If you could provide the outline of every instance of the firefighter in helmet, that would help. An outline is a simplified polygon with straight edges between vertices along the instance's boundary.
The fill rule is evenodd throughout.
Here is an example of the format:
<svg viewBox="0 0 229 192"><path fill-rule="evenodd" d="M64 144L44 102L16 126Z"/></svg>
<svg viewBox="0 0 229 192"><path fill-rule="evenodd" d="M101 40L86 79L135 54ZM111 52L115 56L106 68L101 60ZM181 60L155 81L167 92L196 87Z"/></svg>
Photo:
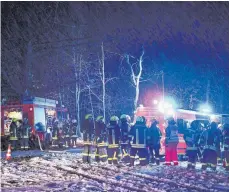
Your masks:
<svg viewBox="0 0 229 192"><path fill-rule="evenodd" d="M64 143L65 141L65 146L67 149L70 145L70 125L68 121L69 120L65 120L63 125L63 129L65 137Z"/></svg>
<svg viewBox="0 0 229 192"><path fill-rule="evenodd" d="M160 147L160 142L162 134L158 126L157 126L159 123L156 118L152 118L151 123L150 129L149 127L147 130L147 145L149 148L149 149L151 156L151 160L153 164L156 160L156 164L159 165L160 163L160 157L159 152L161 145Z"/></svg>
<svg viewBox="0 0 229 192"><path fill-rule="evenodd" d="M130 127L130 116L125 114L124 114L120 116L121 124L120 126L121 130L121 142L122 158L123 156L122 160L123 162L128 163L130 160L129 152L130 148L130 141L129 143L130 139L129 135Z"/></svg>
<svg viewBox="0 0 229 192"><path fill-rule="evenodd" d="M223 163L226 170L229 171L229 124L225 124L223 127L223 143L224 155L224 159Z"/></svg>
<svg viewBox="0 0 229 192"><path fill-rule="evenodd" d="M72 120L71 129L71 143L74 148L76 148L77 136L77 120L75 119Z"/></svg>
<svg viewBox="0 0 229 192"><path fill-rule="evenodd" d="M101 162L105 162L107 159L107 153L106 146L107 146L105 142L106 142L106 127L103 116L99 116L96 118L95 127L95 133L96 147L96 151L95 158L96 162L103 161Z"/></svg>
<svg viewBox="0 0 229 192"><path fill-rule="evenodd" d="M52 126L53 124L52 135L52 147L58 147L58 131L59 127L58 129L59 122L57 118L54 118L53 121Z"/></svg>
<svg viewBox="0 0 229 192"><path fill-rule="evenodd" d="M199 129L199 123L197 121L193 121L191 124L191 127L185 131L184 135L184 139L186 143L187 146L186 151L186 155L188 158L188 169L191 168L195 168L198 155L198 143L200 136L201 133Z"/></svg>
<svg viewBox="0 0 229 192"><path fill-rule="evenodd" d="M24 118L22 125L21 134L21 149L28 150L29 148L29 140L30 126L28 122L28 118Z"/></svg>
<svg viewBox="0 0 229 192"><path fill-rule="evenodd" d="M15 150L17 148L18 140L18 132L17 134L18 130L18 124L17 119L13 119L11 124L10 125L10 141L12 148L12 150Z"/></svg>
<svg viewBox="0 0 229 192"><path fill-rule="evenodd" d="M178 126L177 128L176 123L174 119L172 117L168 119L168 127L166 129L165 147L165 165L171 165L172 161L174 165L178 165L177 144L178 146L179 141L178 132Z"/></svg>
<svg viewBox="0 0 229 192"><path fill-rule="evenodd" d="M139 159L140 161L140 165L147 165L148 163L148 151L146 147L146 131L147 133L146 121L144 117L142 116L138 116L135 124L131 129L130 131L130 135L132 136L131 148L130 153L130 165L133 166L134 166L135 157L138 152Z"/></svg>
<svg viewBox="0 0 229 192"><path fill-rule="evenodd" d="M204 146L203 157L203 161L202 168L204 171L207 167L211 167L214 170L216 170L217 162L217 149L219 148L220 142L220 135L218 130L217 129L217 123L213 122L212 122L209 129L205 130L202 134L200 138L200 144L201 142Z"/></svg>
<svg viewBox="0 0 229 192"><path fill-rule="evenodd" d="M86 163L91 163L92 149L93 142L94 138L94 131L93 116L91 114L87 114L85 117L85 119L81 128L81 131L83 134L84 147L83 154L83 162Z"/></svg>
<svg viewBox="0 0 229 192"><path fill-rule="evenodd" d="M121 156L119 147L121 135L120 128L118 124L119 118L117 116L113 116L110 118L110 122L107 129L108 135L108 147L107 151L108 155L108 163L110 164L115 163L113 164L118 164L118 158Z"/></svg>

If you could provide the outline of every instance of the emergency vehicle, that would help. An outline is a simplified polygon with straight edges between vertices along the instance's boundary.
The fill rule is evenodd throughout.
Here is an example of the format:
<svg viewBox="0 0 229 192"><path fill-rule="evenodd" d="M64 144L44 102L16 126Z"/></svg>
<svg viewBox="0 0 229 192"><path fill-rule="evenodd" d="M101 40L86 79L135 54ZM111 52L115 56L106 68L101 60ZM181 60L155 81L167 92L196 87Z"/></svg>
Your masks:
<svg viewBox="0 0 229 192"><path fill-rule="evenodd" d="M164 156L165 150L165 130L168 125L166 120L170 117L173 117L177 123L179 134L179 143L177 147L178 156L179 155L185 155L186 147L185 140L184 142L183 136L185 129L189 128L191 123L191 122L195 120L200 122L205 128L212 121L214 121L222 124L229 120L229 115L224 114L226 115L208 113L204 113L196 111L180 109L177 109L173 108L173 105L165 102L159 102L155 100L154 99L153 106L149 107L145 107L141 105L136 109L135 114L135 120L137 116L143 116L146 118L148 128L150 125L150 121L152 118L156 118L159 122L159 127L162 133L161 146L160 154Z"/></svg>
<svg viewBox="0 0 229 192"><path fill-rule="evenodd" d="M53 119L57 117L58 119L58 113L62 115L62 117L66 114L67 110L66 108L60 108L62 107L57 108L57 101L55 100L48 99L37 97L26 97L28 98L24 98L22 102L8 102L7 105L2 105L1 108L1 143L1 147L4 148L3 144L4 145L7 145L7 140L9 137L10 132L9 131L10 125L13 119L19 120L23 120L24 118L28 118L28 122L31 128L32 132L32 133L39 132L37 129L41 125L43 126L45 130L43 131L46 131L48 127L52 127L52 123ZM44 138L42 136L38 134L41 140Z"/></svg>

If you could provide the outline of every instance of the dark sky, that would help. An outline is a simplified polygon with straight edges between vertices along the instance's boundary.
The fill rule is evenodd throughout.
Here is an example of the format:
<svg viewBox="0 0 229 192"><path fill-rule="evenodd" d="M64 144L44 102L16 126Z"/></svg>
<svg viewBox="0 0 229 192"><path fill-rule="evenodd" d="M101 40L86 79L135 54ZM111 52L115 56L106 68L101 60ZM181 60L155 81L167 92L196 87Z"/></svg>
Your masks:
<svg viewBox="0 0 229 192"><path fill-rule="evenodd" d="M2 40L2 71L10 72L16 70L14 65L18 64L19 68L26 68L26 62L25 55L28 54L27 50L29 40L32 44L33 51L37 56L33 57L34 70L41 71L42 63L46 63L67 62L61 50L68 51L74 46L78 49L82 50L86 49L88 58L97 56L102 40L104 43L106 53L113 52L120 54L124 54L129 53L137 57L141 54L142 46L145 50L144 70L143 79L153 75L148 71L157 72L164 69L166 76L166 87L169 92L180 86L182 90L189 85L200 86L197 96L203 102L206 89L206 85L209 78L211 81L211 90L212 94L211 98L219 109L221 104L216 104L218 100L228 103L229 91L229 2L22 2L2 2L2 32L1 36ZM120 58L116 56L106 60L108 72L115 76L119 75L119 68ZM19 76L24 77L24 73L17 73L9 83L24 81L23 78L16 78ZM145 82L141 87L145 89L152 86L152 82ZM40 79L44 79L42 72L39 72ZM3 77L7 77L9 73L4 73ZM18 89L16 84L13 89ZM58 60L56 57L57 53L59 56ZM192 89L187 92L193 92Z"/></svg>

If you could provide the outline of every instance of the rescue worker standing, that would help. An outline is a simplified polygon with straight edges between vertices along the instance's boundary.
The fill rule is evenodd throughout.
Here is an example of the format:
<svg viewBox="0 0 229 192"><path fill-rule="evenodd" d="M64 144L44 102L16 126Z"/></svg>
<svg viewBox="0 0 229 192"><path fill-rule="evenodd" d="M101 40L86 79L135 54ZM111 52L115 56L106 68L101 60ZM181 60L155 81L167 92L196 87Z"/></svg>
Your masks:
<svg viewBox="0 0 229 192"><path fill-rule="evenodd" d="M17 131L18 133L17 124L17 120L15 119L14 118L10 126L10 141L12 148L12 150L15 150L17 148L18 140L18 135Z"/></svg>
<svg viewBox="0 0 229 192"><path fill-rule="evenodd" d="M187 129L184 135L184 139L186 143L187 147L186 150L186 154L188 157L188 164L187 168L195 168L197 159L198 149L198 143L200 136L200 131L198 129L198 123L197 121L193 121L191 124L191 125L190 129Z"/></svg>
<svg viewBox="0 0 229 192"><path fill-rule="evenodd" d="M227 171L229 171L229 124L225 124L223 127L223 141L224 157L224 166Z"/></svg>
<svg viewBox="0 0 229 192"><path fill-rule="evenodd" d="M108 147L107 151L108 155L108 163L111 164L118 164L118 158L120 155L120 150L119 146L121 135L120 128L118 124L119 118L116 116L112 116L110 119L110 124L109 124L107 129L108 135Z"/></svg>
<svg viewBox="0 0 229 192"><path fill-rule="evenodd" d="M96 151L95 158L96 162L103 161L101 162L105 162L107 159L107 153L106 146L107 146L105 142L106 140L106 125L105 125L103 116L98 116L95 123L95 131L96 147Z"/></svg>
<svg viewBox="0 0 229 192"><path fill-rule="evenodd" d="M135 157L138 152L139 159L140 161L140 165L144 165L143 166L148 164L148 151L146 147L146 130L147 132L146 122L144 117L138 116L140 117L137 117L135 125L131 128L130 133L130 135L132 135L131 149L130 152L130 166L134 166Z"/></svg>
<svg viewBox="0 0 229 192"><path fill-rule="evenodd" d="M174 165L178 165L177 147L177 146L179 142L178 132L178 128L174 119L172 118L171 117L168 121L168 126L165 131L166 132L165 145L165 165L171 165L172 161Z"/></svg>
<svg viewBox="0 0 229 192"><path fill-rule="evenodd" d="M120 125L121 131L121 143L122 157L122 161L126 163L128 163L130 161L130 157L129 152L130 145L129 141L130 141L129 135L130 127L130 117L128 115L123 114L120 118L121 122L121 127Z"/></svg>
<svg viewBox="0 0 229 192"><path fill-rule="evenodd" d="M77 120L75 119L72 120L71 131L71 142L73 147L76 148L77 136Z"/></svg>
<svg viewBox="0 0 229 192"><path fill-rule="evenodd" d="M54 118L53 123L52 138L52 147L58 147L58 128L59 122L57 118Z"/></svg>
<svg viewBox="0 0 229 192"><path fill-rule="evenodd" d="M209 166L214 170L216 170L217 162L217 149L219 148L220 142L220 136L219 132L217 128L217 123L213 122L212 122L210 126L210 129L205 130L202 135L200 139L200 142L204 144L203 159L202 169L204 170Z"/></svg>
<svg viewBox="0 0 229 192"><path fill-rule="evenodd" d="M29 148L29 137L30 127L28 121L27 117L26 119L25 117L24 119L21 131L21 149L28 150Z"/></svg>
<svg viewBox="0 0 229 192"><path fill-rule="evenodd" d="M65 120L63 125L63 129L65 137L64 142L65 140L65 146L67 149L70 145L70 128L69 124L67 120Z"/></svg>
<svg viewBox="0 0 229 192"><path fill-rule="evenodd" d="M147 145L149 148L151 156L152 163L154 163L156 159L156 164L159 165L160 163L160 157L159 153L161 145L160 146L160 142L162 135L162 134L160 130L157 126L159 123L154 117L151 121L151 125L150 128L147 129Z"/></svg>
<svg viewBox="0 0 229 192"><path fill-rule="evenodd" d="M91 163L92 149L93 142L94 138L94 131L93 116L91 114L87 114L85 117L85 119L81 128L81 132L83 133L84 149L83 154L83 162L86 163Z"/></svg>

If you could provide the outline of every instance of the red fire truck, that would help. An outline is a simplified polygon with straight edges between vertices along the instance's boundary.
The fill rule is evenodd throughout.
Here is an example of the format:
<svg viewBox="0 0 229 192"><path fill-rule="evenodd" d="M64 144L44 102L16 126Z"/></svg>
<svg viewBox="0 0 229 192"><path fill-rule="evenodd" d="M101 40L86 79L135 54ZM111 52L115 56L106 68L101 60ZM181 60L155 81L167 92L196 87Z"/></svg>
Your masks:
<svg viewBox="0 0 229 192"><path fill-rule="evenodd" d="M7 143L7 139L9 136L9 128L11 123L13 119L22 120L24 119L22 118L28 118L28 122L32 129L32 131L34 134L37 130L36 131L36 126L37 124L41 125L41 123L46 131L47 127L52 127L52 122L54 118L59 114L56 113L61 112L62 116L63 115L62 111L66 113L67 109L58 108L56 107L57 101L43 98L35 97L28 97L30 98L25 98L24 97L23 102L9 102L7 105L1 106L1 136L3 146L6 140ZM40 137L42 141L43 137L42 138Z"/></svg>
<svg viewBox="0 0 229 192"><path fill-rule="evenodd" d="M135 120L137 116L143 116L146 118L148 127L150 125L150 121L154 116L159 122L159 127L162 133L161 145L161 149L160 153L162 156L165 152L165 130L167 126L167 119L172 116L176 120L179 131L179 143L177 147L178 153L178 155L183 155L185 154L186 146L183 136L184 130L190 127L190 123L195 120L199 121L204 125L208 125L211 121L215 121L219 123L223 123L225 122L225 118L229 117L228 115L213 114L207 113L203 113L196 111L187 110L181 109L173 109L173 108L172 104L165 103L163 106L162 102L159 102L155 100L154 99L153 106L149 107L145 107L142 105L139 106L135 112Z"/></svg>

